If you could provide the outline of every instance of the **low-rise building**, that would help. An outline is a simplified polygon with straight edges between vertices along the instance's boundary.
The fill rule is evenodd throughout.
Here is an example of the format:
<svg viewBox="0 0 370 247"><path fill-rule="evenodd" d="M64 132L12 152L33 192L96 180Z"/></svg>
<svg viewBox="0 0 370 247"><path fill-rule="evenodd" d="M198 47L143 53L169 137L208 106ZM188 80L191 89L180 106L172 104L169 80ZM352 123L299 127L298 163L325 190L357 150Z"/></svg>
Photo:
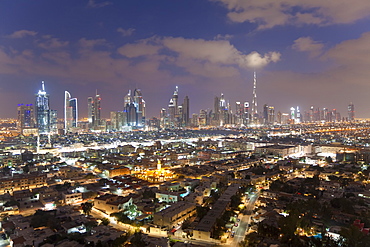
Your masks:
<svg viewBox="0 0 370 247"><path fill-rule="evenodd" d="M168 227L176 225L176 224L181 222L190 217L196 213L196 204L182 201L178 202L163 210L154 214L153 221L153 223L159 226L166 226Z"/></svg>

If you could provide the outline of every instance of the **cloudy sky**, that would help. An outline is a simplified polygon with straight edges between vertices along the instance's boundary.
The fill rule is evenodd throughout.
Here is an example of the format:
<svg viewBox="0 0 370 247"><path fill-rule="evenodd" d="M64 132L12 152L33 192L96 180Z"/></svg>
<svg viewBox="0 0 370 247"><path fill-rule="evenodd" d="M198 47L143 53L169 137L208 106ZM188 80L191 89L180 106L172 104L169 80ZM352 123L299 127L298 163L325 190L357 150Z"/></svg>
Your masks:
<svg viewBox="0 0 370 247"><path fill-rule="evenodd" d="M122 111L124 95L131 89L140 88L147 103L147 117L158 116L161 107L166 107L176 85L179 86L179 98L181 102L187 94L190 99L191 113L198 113L200 109L212 109L214 97L223 93L234 110L235 101L252 101L253 70L257 70L258 80L257 90L259 111L264 103L275 106L276 111L287 112L291 106L299 106L303 111L312 105L322 108L336 109L347 117L347 103L354 102L356 110L356 117L370 117L370 0L305 1L287 0L114 0L107 1L95 0L1 0L0 8L0 117L16 117L16 106L20 103L33 103L43 80L46 84L46 90L50 95L51 107L59 112L59 117L63 116L62 110L64 89L79 99L80 116L87 116L87 97L94 95L97 89L102 98L102 115L109 118L109 111Z"/></svg>

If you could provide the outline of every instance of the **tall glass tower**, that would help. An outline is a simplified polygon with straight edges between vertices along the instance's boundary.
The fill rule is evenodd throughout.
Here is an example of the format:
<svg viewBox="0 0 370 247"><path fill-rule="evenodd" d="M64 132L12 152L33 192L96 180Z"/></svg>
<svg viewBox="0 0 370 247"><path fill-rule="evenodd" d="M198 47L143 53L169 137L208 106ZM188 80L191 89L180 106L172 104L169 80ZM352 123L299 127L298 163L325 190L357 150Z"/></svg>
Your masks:
<svg viewBox="0 0 370 247"><path fill-rule="evenodd" d="M50 130L50 114L49 99L49 95L46 93L45 88L44 81L42 81L42 86L41 88L36 95L35 110L36 121L37 127L39 131L39 134L49 134Z"/></svg>
<svg viewBox="0 0 370 247"><path fill-rule="evenodd" d="M65 91L64 108L64 112L65 130L66 134L70 128L76 128L77 126L78 117L77 98L71 98L71 94L67 91Z"/></svg>

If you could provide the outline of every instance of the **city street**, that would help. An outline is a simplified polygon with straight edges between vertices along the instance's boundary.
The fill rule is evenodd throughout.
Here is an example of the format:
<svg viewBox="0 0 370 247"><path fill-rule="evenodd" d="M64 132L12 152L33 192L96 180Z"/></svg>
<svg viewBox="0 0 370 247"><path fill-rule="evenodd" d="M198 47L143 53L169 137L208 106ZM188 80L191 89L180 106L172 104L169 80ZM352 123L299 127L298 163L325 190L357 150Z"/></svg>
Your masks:
<svg viewBox="0 0 370 247"><path fill-rule="evenodd" d="M235 231L234 238L230 238L223 246L227 246L231 247L238 246L238 243L244 240L245 235L249 228L248 227L250 223L250 213L253 211L256 200L258 199L259 193L255 193L250 196L250 197L245 210L248 214L247 215L241 214L242 216L240 222L238 223L238 227L233 227L233 231Z"/></svg>

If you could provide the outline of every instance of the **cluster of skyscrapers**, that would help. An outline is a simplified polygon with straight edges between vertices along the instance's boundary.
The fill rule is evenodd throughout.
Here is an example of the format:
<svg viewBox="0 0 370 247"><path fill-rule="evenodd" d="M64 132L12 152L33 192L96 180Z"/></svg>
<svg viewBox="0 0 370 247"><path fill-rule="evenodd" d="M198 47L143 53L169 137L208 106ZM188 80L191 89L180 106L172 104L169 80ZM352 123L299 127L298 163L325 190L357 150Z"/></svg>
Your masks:
<svg viewBox="0 0 370 247"><path fill-rule="evenodd" d="M134 89L133 95L129 89L128 94L124 96L123 105L123 111L111 112L111 130L117 130L115 131L125 130L129 130L137 128L141 128L145 126L146 119L145 116L145 112L146 108L145 101L142 96L142 93L140 89Z"/></svg>
<svg viewBox="0 0 370 247"><path fill-rule="evenodd" d="M19 104L17 109L18 111L18 128L25 134L50 134L76 132L80 130L101 131L125 131L147 127L156 129L206 126L225 127L233 126L240 127L263 125L288 124L323 122L353 121L355 116L354 103L348 104L348 118L342 118L340 113L336 109L330 110L326 108L315 108L311 105L310 109L302 114L299 107L291 107L289 113L275 112L274 106L265 104L261 112L258 112L257 103L257 83L256 74L254 72L252 104L250 105L248 101L243 102L239 101L235 103L235 111L231 110L230 101L225 99L224 94L214 97L213 109L200 110L199 114L192 114L190 118L190 110L189 97L185 96L181 104L179 101L179 89L176 85L175 91L169 101L168 108L162 108L160 112L160 118L154 118L147 120L146 115L146 104L140 89L135 89L132 94L131 89L123 98L122 111L110 112L110 121L101 118L101 97L97 91L94 97L88 97L87 101L88 115L87 121L83 121L79 120L77 98L72 98L71 93L65 90L64 97L64 121L58 123L57 116L57 111L50 109L49 100L49 95L45 90L45 85L42 81L41 88L36 95L35 104Z"/></svg>
<svg viewBox="0 0 370 247"><path fill-rule="evenodd" d="M36 95L35 105L29 104L19 104L17 109L18 111L18 124L19 128L23 131L28 132L28 134L52 134L57 132L57 111L50 109L49 99L49 95L45 92L45 85L43 81L42 82L41 88Z"/></svg>

